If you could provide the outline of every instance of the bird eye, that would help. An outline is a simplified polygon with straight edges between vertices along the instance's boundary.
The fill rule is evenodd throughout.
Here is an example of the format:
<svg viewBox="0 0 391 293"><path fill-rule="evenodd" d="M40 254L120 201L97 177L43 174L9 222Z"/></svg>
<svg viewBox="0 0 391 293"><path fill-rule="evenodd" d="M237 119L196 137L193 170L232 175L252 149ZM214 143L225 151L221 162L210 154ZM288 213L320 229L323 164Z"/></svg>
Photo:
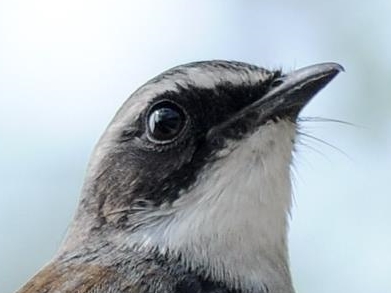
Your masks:
<svg viewBox="0 0 391 293"><path fill-rule="evenodd" d="M186 116L183 110L177 105L169 101L164 101L152 106L147 119L149 137L153 140L162 143L167 143L177 137L186 124Z"/></svg>

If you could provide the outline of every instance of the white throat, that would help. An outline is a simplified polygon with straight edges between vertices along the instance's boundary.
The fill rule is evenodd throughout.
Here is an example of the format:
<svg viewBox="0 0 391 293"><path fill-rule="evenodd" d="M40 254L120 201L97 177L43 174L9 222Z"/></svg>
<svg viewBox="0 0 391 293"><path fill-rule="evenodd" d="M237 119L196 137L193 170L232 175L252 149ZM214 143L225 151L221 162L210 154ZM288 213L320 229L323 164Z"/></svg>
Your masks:
<svg viewBox="0 0 391 293"><path fill-rule="evenodd" d="M286 121L276 123L268 123L244 141L232 142L228 149L221 151L221 159L206 167L192 188L184 194L170 207L163 207L154 213L159 219L154 224L130 237L127 241L142 243L141 248L156 246L162 251L169 251L182 254L186 264L194 268L200 266L207 268L214 279L238 288L245 288L259 292L266 289L271 293L279 292L288 293L293 292L288 264L287 239L287 219L291 204L291 191L290 168L292 157L293 142L296 130L294 124Z"/></svg>

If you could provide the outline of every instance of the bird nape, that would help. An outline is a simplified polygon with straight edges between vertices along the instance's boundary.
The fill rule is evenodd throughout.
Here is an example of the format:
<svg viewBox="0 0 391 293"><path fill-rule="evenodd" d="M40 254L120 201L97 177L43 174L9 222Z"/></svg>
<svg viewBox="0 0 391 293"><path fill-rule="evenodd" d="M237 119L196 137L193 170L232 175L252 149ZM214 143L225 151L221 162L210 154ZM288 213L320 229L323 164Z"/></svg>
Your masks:
<svg viewBox="0 0 391 293"><path fill-rule="evenodd" d="M18 293L65 293L69 292L90 293L196 293L252 292L261 293L294 293L288 262L287 235L287 218L291 205L291 187L290 168L297 129L297 116L311 98L343 69L337 63L322 63L287 73L269 70L245 63L228 61L205 61L178 66L155 77L139 88L121 107L99 141L92 155L78 208L65 239L52 261L30 280Z"/></svg>

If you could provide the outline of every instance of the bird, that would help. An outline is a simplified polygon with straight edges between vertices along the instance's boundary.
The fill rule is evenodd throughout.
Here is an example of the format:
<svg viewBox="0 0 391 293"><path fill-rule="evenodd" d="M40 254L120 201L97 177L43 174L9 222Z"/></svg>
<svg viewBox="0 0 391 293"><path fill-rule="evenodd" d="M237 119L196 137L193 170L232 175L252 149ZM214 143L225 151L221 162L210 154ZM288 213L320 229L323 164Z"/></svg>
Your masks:
<svg viewBox="0 0 391 293"><path fill-rule="evenodd" d="M294 293L294 287L290 272L287 236L292 197L291 166L298 135L299 114L312 98L339 73L344 70L342 66L332 62L315 64L285 73L280 69L272 70L239 61L211 60L179 65L156 76L137 89L117 112L99 140L90 159L81 193L79 204L61 246L51 261L16 293L245 293Z"/></svg>

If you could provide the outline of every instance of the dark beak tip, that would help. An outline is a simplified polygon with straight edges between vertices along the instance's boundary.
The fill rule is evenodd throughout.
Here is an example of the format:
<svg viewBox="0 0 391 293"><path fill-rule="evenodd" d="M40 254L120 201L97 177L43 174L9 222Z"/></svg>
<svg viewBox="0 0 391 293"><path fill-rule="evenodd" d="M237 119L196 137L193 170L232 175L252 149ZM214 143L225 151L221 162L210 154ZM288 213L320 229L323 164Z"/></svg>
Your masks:
<svg viewBox="0 0 391 293"><path fill-rule="evenodd" d="M325 77L329 76L333 77L337 75L337 74L341 72L345 72L345 70L343 66L337 63L333 62L328 62L326 63L321 63L305 67L292 72L296 79L303 79L310 78L310 79L317 76L320 77Z"/></svg>
<svg viewBox="0 0 391 293"><path fill-rule="evenodd" d="M336 70L338 70L340 72L345 72L346 71L344 67L341 65L337 63L334 63L334 64L336 68Z"/></svg>
<svg viewBox="0 0 391 293"><path fill-rule="evenodd" d="M341 72L345 72L345 69L341 64L333 62L328 62L326 63L322 63L314 66L317 66L324 67L324 69L328 69L326 68L328 67L330 71L336 71L337 73Z"/></svg>
<svg viewBox="0 0 391 293"><path fill-rule="evenodd" d="M337 63L330 63L332 62L328 63L319 64L319 75L322 76L323 74L323 78L327 81L326 83L331 80L335 77L341 72L345 72L345 68L341 65Z"/></svg>
<svg viewBox="0 0 391 293"><path fill-rule="evenodd" d="M341 65L337 63L331 62L328 63L324 63L318 64L308 67L309 71L308 69L307 73L310 81L312 77L315 77L314 84L314 86L317 82L316 81L316 76L319 76L318 83L320 85L320 89L331 81L335 77L341 72L345 72L345 68ZM309 82L310 86L311 82ZM312 70L312 75L311 73Z"/></svg>

